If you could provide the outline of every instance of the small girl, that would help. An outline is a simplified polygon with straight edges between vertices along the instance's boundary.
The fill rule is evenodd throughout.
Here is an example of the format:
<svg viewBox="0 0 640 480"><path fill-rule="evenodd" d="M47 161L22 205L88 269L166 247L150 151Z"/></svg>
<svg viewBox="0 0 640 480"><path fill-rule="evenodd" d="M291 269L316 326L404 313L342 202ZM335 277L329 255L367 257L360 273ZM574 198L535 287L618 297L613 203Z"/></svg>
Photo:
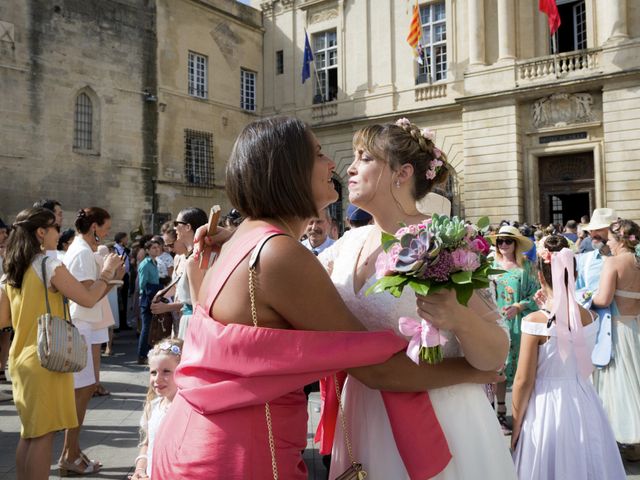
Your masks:
<svg viewBox="0 0 640 480"><path fill-rule="evenodd" d="M514 383L512 399L513 420L512 449L519 480L547 480L575 478L585 480L623 480L626 475L609 422L589 377L593 369L590 358L597 332L597 322L590 313L575 302L575 260L566 238L558 235L550 235L544 241L543 248L538 250L537 267L545 305L541 310L527 316L522 323L519 362Z"/></svg>
<svg viewBox="0 0 640 480"><path fill-rule="evenodd" d="M140 422L141 430L140 454L136 457L134 474L129 477L130 480L151 479L152 451L156 432L177 391L177 387L174 380L174 373L180 361L183 342L179 339L164 339L156 344L149 352L148 357L150 373L150 382L142 417Z"/></svg>

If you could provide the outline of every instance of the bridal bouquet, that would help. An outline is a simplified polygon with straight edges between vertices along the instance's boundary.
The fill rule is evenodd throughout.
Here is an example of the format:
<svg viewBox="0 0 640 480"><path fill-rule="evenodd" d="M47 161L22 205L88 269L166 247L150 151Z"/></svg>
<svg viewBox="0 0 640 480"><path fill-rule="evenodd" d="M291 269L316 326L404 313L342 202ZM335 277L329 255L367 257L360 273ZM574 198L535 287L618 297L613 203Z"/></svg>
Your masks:
<svg viewBox="0 0 640 480"><path fill-rule="evenodd" d="M489 225L489 218L482 217L475 226L455 216L451 218L435 214L430 218L417 225L402 226L394 235L382 232L382 241L383 250L376 262L377 282L368 289L366 294L388 292L398 298L407 285L420 295L427 295L445 288L455 290L457 301L466 306L475 289L489 288L489 276L504 272L492 268L492 258L488 256L491 246L484 237ZM399 321L401 333L412 337L406 353L416 364L421 358L431 364L442 361L442 346L446 340L427 320L418 321L403 316Z"/></svg>

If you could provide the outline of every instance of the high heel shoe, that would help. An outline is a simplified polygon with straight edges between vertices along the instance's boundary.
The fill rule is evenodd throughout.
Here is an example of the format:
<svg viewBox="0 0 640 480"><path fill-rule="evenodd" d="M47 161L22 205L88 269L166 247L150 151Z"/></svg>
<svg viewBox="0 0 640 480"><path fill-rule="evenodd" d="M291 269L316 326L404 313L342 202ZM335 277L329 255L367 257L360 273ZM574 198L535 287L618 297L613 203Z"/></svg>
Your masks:
<svg viewBox="0 0 640 480"><path fill-rule="evenodd" d="M61 460L58 464L60 477L64 477L76 475L84 475L96 473L100 470L101 466L87 459L85 454L81 454L76 460L72 462L64 460Z"/></svg>

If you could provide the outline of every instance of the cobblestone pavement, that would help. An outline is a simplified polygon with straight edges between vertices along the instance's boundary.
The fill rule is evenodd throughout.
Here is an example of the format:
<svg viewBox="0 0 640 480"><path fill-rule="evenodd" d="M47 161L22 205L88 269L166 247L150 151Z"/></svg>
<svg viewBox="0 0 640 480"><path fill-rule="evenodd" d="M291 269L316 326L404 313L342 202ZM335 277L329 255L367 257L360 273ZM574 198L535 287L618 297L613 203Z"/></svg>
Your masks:
<svg viewBox="0 0 640 480"><path fill-rule="evenodd" d="M103 357L101 379L104 386L112 392L110 396L92 398L81 436L81 444L90 458L99 459L105 466L98 474L85 478L124 479L133 471L132 464L137 454L138 426L145 395L148 378L145 367L136 364L135 345L135 336L130 330L120 334L114 345L115 354L111 357ZM12 480L16 479L14 454L19 435L20 425L13 403L4 401L0 406L0 480ZM326 480L327 474L320 456L312 441L319 416L319 398L317 393L312 393L309 402L309 423L308 446L304 456L310 471L309 480ZM57 433L55 440L50 479L58 478L57 460L62 448L63 434ZM640 480L640 463L626 465L628 479ZM10 385L0 385L0 391L9 392ZM393 479L375 479L371 480L395 480Z"/></svg>

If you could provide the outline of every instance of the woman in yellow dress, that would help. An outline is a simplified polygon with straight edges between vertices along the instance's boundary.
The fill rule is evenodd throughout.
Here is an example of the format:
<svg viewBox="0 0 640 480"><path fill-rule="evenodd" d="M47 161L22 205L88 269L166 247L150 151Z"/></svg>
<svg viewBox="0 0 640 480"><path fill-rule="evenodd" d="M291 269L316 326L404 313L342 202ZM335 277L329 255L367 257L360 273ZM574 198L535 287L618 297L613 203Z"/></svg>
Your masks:
<svg viewBox="0 0 640 480"><path fill-rule="evenodd" d="M17 480L31 480L48 479L52 450L54 431L77 426L73 378L72 374L49 371L41 366L37 353L37 317L46 312L45 297L45 287L47 291L52 315L63 317L63 296L87 307L94 306L110 289L109 282L115 277L117 269L122 268L122 260L113 254L106 258L100 279L89 288L77 281L60 261L50 258L45 260L46 278L46 287L43 283L42 266L45 250L55 250L59 235L59 227L52 212L43 208L33 208L19 212L7 243L6 255L4 259L4 275L0 283L0 327L12 326L16 333L9 354L9 372L11 377L15 403L22 425L21 434L16 453Z"/></svg>

